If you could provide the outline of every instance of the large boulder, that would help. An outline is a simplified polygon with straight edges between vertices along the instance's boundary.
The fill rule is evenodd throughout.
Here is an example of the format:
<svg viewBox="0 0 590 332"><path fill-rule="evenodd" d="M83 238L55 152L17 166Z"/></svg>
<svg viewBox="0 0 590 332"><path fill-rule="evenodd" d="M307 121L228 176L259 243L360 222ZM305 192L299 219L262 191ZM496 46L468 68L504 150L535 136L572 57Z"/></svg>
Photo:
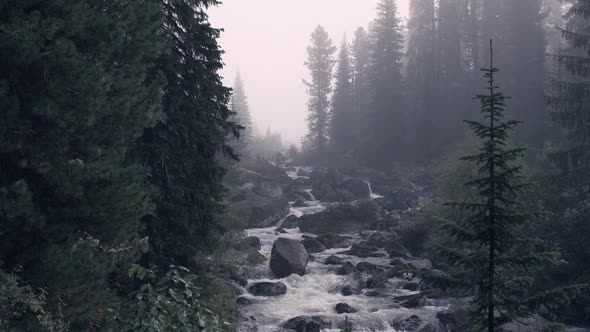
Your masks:
<svg viewBox="0 0 590 332"><path fill-rule="evenodd" d="M333 233L328 233L324 234L318 235L316 239L322 243L325 247L329 249L334 248L346 248L350 246L350 239L347 238Z"/></svg>
<svg viewBox="0 0 590 332"><path fill-rule="evenodd" d="M283 238L279 238L274 242L271 254L270 263L270 268L277 277L281 278L286 277L292 274L304 275L307 264L309 259L309 255L304 246L301 242L293 239Z"/></svg>
<svg viewBox="0 0 590 332"><path fill-rule="evenodd" d="M386 256L384 255L386 254L375 252L379 250L377 247L371 246L364 242L360 242L362 243L357 243L353 244L350 250L346 251L347 254L363 258L370 257L381 257Z"/></svg>
<svg viewBox="0 0 590 332"><path fill-rule="evenodd" d="M245 228L260 228L269 227L275 225L289 214L290 208L288 201L282 197L272 198L265 197L258 195L251 195L248 199L242 201L229 204L225 214L231 217L236 218L244 223Z"/></svg>
<svg viewBox="0 0 590 332"><path fill-rule="evenodd" d="M355 273L359 272L351 261L347 261L337 270L337 274L340 275L346 275Z"/></svg>
<svg viewBox="0 0 590 332"><path fill-rule="evenodd" d="M370 236L366 242L369 245L374 246L380 248L384 248L390 244L398 240L398 238L397 234L392 233L383 231L379 231L374 233Z"/></svg>
<svg viewBox="0 0 590 332"><path fill-rule="evenodd" d="M332 327L332 320L326 317L320 316L298 316L287 321L283 326L286 329L293 330L297 332L320 332L321 330L328 329Z"/></svg>
<svg viewBox="0 0 590 332"><path fill-rule="evenodd" d="M418 200L419 196L415 191L409 189L403 188L399 188L395 190L388 191L383 194L383 197L377 200L378 204L387 210L406 210L417 205Z"/></svg>
<svg viewBox="0 0 590 332"><path fill-rule="evenodd" d="M378 222L380 217L376 206L369 201L364 201L354 204L340 204L330 207L324 211L314 214L310 214L300 217L300 221L299 226L301 231L315 234L330 233L346 234L357 233L363 230L374 228Z"/></svg>
<svg viewBox="0 0 590 332"><path fill-rule="evenodd" d="M415 315L414 315L407 317L394 321L391 325L394 329L402 331L407 331L411 332L414 331L418 331L423 322L421 318Z"/></svg>
<svg viewBox="0 0 590 332"><path fill-rule="evenodd" d="M344 303L338 303L337 305L336 303L335 309L338 315L339 314L351 313L355 313L358 311L349 305L350 304Z"/></svg>
<svg viewBox="0 0 590 332"><path fill-rule="evenodd" d="M319 241L315 238L307 238L301 241L308 253L319 253L325 251L327 248Z"/></svg>
<svg viewBox="0 0 590 332"><path fill-rule="evenodd" d="M294 215L291 215L286 218L283 221L281 225L282 228L287 229L293 229L298 227L299 223L299 219L298 217Z"/></svg>
<svg viewBox="0 0 590 332"><path fill-rule="evenodd" d="M281 282L261 282L253 285L248 288L248 292L256 296L276 296L286 294L287 288L285 284Z"/></svg>
<svg viewBox="0 0 590 332"><path fill-rule="evenodd" d="M408 262L408 265L412 268L416 270L432 270L433 266L431 261L427 259L416 259L418 260L413 260Z"/></svg>
<svg viewBox="0 0 590 332"><path fill-rule="evenodd" d="M358 179L351 179L344 181L340 186L345 190L353 194L356 199L366 199L370 198L370 192L368 184L362 180Z"/></svg>

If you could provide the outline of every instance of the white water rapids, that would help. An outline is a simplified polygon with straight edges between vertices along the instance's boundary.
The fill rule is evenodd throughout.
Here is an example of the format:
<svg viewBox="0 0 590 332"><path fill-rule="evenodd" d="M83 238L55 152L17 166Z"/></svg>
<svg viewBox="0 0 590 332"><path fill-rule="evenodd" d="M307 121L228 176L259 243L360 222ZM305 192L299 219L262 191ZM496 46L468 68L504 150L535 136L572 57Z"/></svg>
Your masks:
<svg viewBox="0 0 590 332"><path fill-rule="evenodd" d="M445 309L444 304L430 303L432 305L414 309L400 308L392 303L391 297L417 293L396 287L402 280L390 279L386 288L379 291L387 296L379 297L367 297L364 290L360 295L344 296L339 293L344 285L356 285L360 282L352 275L342 276L335 274L339 265L324 265L324 260L334 253L345 261L350 261L355 265L359 262L364 261L386 266L389 262L389 257L377 258L361 258L338 253L347 249L330 249L321 253L314 254L307 267L307 274L303 276L294 275L278 280L273 276L268 264L274 241L280 237L302 240L304 235L298 228L286 230L287 234L280 234L274 231L282 222L274 227L248 230L248 236L259 237L262 246L261 251L267 261L249 274L248 286L261 281L281 281L287 285L287 294L274 297L263 297L250 295L244 288L244 296L254 303L241 306L241 312L246 319L237 329L241 332L268 332L285 331L280 327L289 319L303 315L309 316L320 315L332 319L332 328L324 331L339 331L346 318L356 331L395 331L390 324L393 320L417 314L423 321L436 321L436 312ZM307 201L308 207L297 208L291 207L290 214L299 217L305 214L319 213L325 209L325 204L318 201ZM359 311L355 313L338 315L335 310L336 304L345 302ZM287 172L292 179L298 178L297 171ZM376 199L380 196L371 191L371 197ZM350 234L353 239L358 240L359 234Z"/></svg>

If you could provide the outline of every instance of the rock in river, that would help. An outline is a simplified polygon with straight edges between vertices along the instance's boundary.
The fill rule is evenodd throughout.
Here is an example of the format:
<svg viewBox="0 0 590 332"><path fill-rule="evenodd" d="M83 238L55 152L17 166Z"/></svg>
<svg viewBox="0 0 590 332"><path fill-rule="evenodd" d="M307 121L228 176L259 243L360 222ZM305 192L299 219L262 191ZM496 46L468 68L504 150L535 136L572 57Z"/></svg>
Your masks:
<svg viewBox="0 0 590 332"><path fill-rule="evenodd" d="M318 253L322 252L326 250L326 247L319 241L315 238L307 238L301 241L308 253Z"/></svg>
<svg viewBox="0 0 590 332"><path fill-rule="evenodd" d="M277 283L269 282L261 282L253 285L248 288L248 291L252 294L256 296L276 296L286 294L287 288L285 284L281 282L275 282Z"/></svg>
<svg viewBox="0 0 590 332"><path fill-rule="evenodd" d="M277 277L281 278L286 277L292 274L304 275L307 264L309 259L309 255L304 246L301 242L293 239L283 238L279 238L274 242L271 254L270 263L270 268Z"/></svg>
<svg viewBox="0 0 590 332"><path fill-rule="evenodd" d="M346 234L357 233L363 230L374 228L379 220L379 215L377 207L369 201L365 201L352 204L339 204L334 206L330 206L327 210L319 213L305 215L300 218L299 226L302 232L318 234L329 233Z"/></svg>

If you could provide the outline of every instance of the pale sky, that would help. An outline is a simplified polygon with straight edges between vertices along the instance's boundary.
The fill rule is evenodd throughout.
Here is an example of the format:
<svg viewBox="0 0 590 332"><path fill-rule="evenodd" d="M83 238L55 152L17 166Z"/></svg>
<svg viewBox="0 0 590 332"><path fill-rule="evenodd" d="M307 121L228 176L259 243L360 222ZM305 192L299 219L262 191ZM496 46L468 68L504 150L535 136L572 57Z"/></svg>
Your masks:
<svg viewBox="0 0 590 332"><path fill-rule="evenodd" d="M358 26L367 27L369 22L375 19L377 0L224 0L220 6L209 10L210 20L214 27L224 29L220 43L225 52L224 59L225 67L222 73L226 85L231 86L237 70L241 72L253 117L259 131L264 132L269 125L272 130L281 133L285 142L298 144L306 132L307 99L302 79L308 76L304 64L311 33L319 23L328 31L335 45L339 46L345 33L349 42ZM402 17L407 16L409 0L398 0L398 9Z"/></svg>

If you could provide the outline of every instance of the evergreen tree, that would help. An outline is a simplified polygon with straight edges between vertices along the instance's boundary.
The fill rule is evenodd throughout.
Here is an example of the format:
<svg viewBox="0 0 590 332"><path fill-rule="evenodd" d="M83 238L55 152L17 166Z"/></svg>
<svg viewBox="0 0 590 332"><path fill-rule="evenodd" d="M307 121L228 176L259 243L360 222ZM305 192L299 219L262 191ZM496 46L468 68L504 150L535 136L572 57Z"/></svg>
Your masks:
<svg viewBox="0 0 590 332"><path fill-rule="evenodd" d="M329 136L330 106L330 95L332 92L332 82L334 61L334 54L336 50L328 34L322 26L318 26L311 35L311 45L307 48L308 58L305 64L310 71L311 81L303 81L307 87L308 101L308 115L307 119L308 125L308 132L306 136L304 146L312 152L324 152L327 147Z"/></svg>
<svg viewBox="0 0 590 332"><path fill-rule="evenodd" d="M147 171L127 159L128 151L145 127L153 126L160 117L162 83L153 64L162 51L160 2L155 0L105 1L0 1L0 175L0 259L9 270L22 265L22 278L35 288L43 287L48 291L47 302L51 311L61 307L64 316L74 330L85 330L106 314L106 309L116 307L121 275L126 277L129 264L137 258L134 244L138 241L141 219L153 211L153 194L147 182ZM40 326L30 326L34 320L21 319L19 330L39 331Z"/></svg>
<svg viewBox="0 0 590 332"><path fill-rule="evenodd" d="M235 114L232 120L244 128L237 139L237 143L233 145L234 150L239 153L244 153L248 144L253 140L253 124L243 80L239 72L238 71L234 83L230 106L231 111Z"/></svg>
<svg viewBox="0 0 590 332"><path fill-rule="evenodd" d="M401 23L397 10L397 6L395 0L381 0L378 4L378 13L372 29L372 51L370 79L371 93L371 104L369 117L370 125L369 140L365 148L367 154L368 162L379 167L387 167L391 162L405 159L407 138L405 134L407 130L404 97L404 86L402 78L403 38Z"/></svg>
<svg viewBox="0 0 590 332"><path fill-rule="evenodd" d="M354 112L358 114L359 118L364 118L369 108L369 101L370 95L368 78L369 80L370 48L370 40L368 35L364 28L360 27L355 31L355 35L351 47L352 76L353 84Z"/></svg>
<svg viewBox="0 0 590 332"><path fill-rule="evenodd" d="M484 327L491 332L496 330L502 324L524 315L540 307L549 309L554 305L566 302L583 287L578 285L540 293L532 293L533 280L531 269L547 264L555 263L558 257L556 253L536 251L540 241L519 233L519 226L539 216L539 212L531 213L518 211L519 194L531 186L526 180L518 160L524 156L524 148L513 148L509 146L510 133L520 122L512 120L508 121L503 120L506 106L506 98L495 84L495 77L498 70L490 59L490 67L482 69L489 84L487 94L478 96L482 106L481 111L486 122L465 121L483 143L478 154L462 158L477 165L479 177L467 184L476 192L476 200L471 202L449 203L449 205L463 211L466 217L458 221L439 219L443 226L453 238L452 247L440 247L439 249L454 266L466 272L463 279L453 280L455 285L464 287L475 296L473 302L475 308L472 326Z"/></svg>
<svg viewBox="0 0 590 332"><path fill-rule="evenodd" d="M503 76L506 86L507 93L520 96L513 103L513 116L524 122L521 128L514 136L515 142L529 146L531 151L537 153L537 149L543 147L544 142L549 136L547 132L548 114L546 110L545 90L546 82L546 46L545 14L542 9L542 0L520 0L518 1L504 1L502 10L503 22L503 51L498 60L506 72Z"/></svg>
<svg viewBox="0 0 590 332"><path fill-rule="evenodd" d="M353 98L352 75L352 71L348 46L345 38L342 42L338 62L336 73L336 80L332 102L332 106L330 130L332 146L336 152L342 153L351 151L354 142L357 135L357 115L354 111Z"/></svg>
<svg viewBox="0 0 590 332"><path fill-rule="evenodd" d="M437 148L432 140L433 135L430 131L438 125L435 120L437 114L431 114L438 111L439 88L436 43L436 31L435 0L413 0L410 4L410 14L408 24L408 40L406 74L406 83L408 94L410 121L410 126L415 129L412 133L412 140L415 144L413 160L417 160L432 156L433 150Z"/></svg>
<svg viewBox="0 0 590 332"><path fill-rule="evenodd" d="M233 157L233 152L226 144L228 134L238 135L239 127L229 120L233 114L228 107L231 90L222 84L218 71L222 68L221 56L222 52L217 43L220 30L211 27L205 10L208 6L218 4L213 0L171 0L163 2L165 18L165 34L168 40L167 48L158 61L159 68L164 74L168 83L164 91L163 108L166 118L158 123L156 127L145 131L136 153L137 157L151 169L151 181L157 187L159 195L156 213L145 218L146 234L150 238L151 250L148 258L150 262L164 268L171 264L192 267L195 255L209 250L222 229L217 220L224 191L222 180L225 171L220 164L222 153Z"/></svg>

